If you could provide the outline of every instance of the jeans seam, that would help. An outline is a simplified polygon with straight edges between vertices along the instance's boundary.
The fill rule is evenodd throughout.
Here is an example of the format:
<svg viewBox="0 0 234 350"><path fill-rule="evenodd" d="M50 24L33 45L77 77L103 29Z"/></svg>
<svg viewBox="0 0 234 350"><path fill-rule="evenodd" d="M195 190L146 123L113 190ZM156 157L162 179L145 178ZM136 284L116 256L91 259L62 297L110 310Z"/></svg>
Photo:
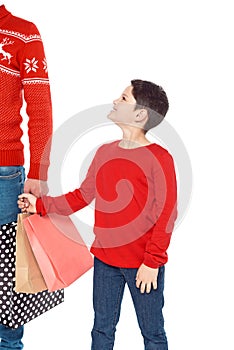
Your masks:
<svg viewBox="0 0 234 350"><path fill-rule="evenodd" d="M114 316L112 328L114 329L114 326L116 329L117 319L118 311L120 311L121 303L120 304L121 298L121 291L124 285L125 285L125 281L121 281L121 283L119 287L117 300ZM113 348L109 349L111 350ZM119 271L121 272L120 269ZM118 307L119 305L119 309Z"/></svg>

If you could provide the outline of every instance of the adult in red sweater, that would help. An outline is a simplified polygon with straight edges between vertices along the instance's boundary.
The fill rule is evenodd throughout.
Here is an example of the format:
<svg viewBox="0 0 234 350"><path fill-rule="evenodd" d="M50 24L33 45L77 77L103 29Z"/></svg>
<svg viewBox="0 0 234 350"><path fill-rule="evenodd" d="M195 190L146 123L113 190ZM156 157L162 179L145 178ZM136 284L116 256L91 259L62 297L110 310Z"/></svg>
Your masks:
<svg viewBox="0 0 234 350"><path fill-rule="evenodd" d="M146 139L146 132L160 123L166 114L169 106L165 91L159 86L148 81L134 80L114 102L113 108L108 117L122 129L123 139L105 144L98 149L88 171L87 175L80 188L59 197L45 196L39 199L29 194L22 194L19 198L18 205L24 211L44 215L54 212L63 215L71 214L87 205L95 198L95 222L94 227L95 239L90 250L95 255L94 270L94 287L93 294L95 317L92 333L92 350L105 350L113 348L116 325L119 319L121 303L125 284L129 286L146 350L164 350L168 349L162 310L164 302L163 296L164 282L164 266L167 261L167 252L177 212L176 178L172 157L166 149Z"/></svg>
<svg viewBox="0 0 234 350"><path fill-rule="evenodd" d="M52 113L50 89L46 62L42 40L37 28L33 23L12 15L4 6L0 4L0 135L0 229L0 260L1 264L0 271L1 284L0 288L1 298L0 327L0 349L23 349L22 339L23 333L23 325L17 328L13 327L10 308L14 308L13 298L18 298L13 289L13 281L14 269L12 262L11 249L8 245L15 240L15 232L18 209L17 202L18 195L23 192L32 193L37 197L47 193L47 171L49 163L50 140L52 132ZM24 100L26 104L26 110L29 118L28 125L28 130L30 150L30 165L25 184L24 157L24 148L21 138L23 134L21 127L22 118L20 111Z"/></svg>

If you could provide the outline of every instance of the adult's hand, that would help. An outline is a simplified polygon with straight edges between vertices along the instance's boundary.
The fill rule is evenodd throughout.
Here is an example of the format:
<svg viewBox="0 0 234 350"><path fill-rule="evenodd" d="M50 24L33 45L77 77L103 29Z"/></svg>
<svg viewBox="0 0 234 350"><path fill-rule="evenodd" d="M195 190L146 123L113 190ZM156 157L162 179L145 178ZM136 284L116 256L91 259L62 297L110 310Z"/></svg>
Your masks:
<svg viewBox="0 0 234 350"><path fill-rule="evenodd" d="M24 190L25 193L30 193L37 197L37 198L47 194L49 190L48 187L47 182L45 181L40 180L36 179L30 179L30 178L25 181Z"/></svg>

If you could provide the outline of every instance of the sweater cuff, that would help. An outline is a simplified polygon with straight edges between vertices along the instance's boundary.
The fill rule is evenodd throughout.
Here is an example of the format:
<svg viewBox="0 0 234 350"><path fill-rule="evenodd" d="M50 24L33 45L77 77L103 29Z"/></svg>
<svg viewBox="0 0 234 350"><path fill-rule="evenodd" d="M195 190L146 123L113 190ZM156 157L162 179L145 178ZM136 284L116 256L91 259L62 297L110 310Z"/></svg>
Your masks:
<svg viewBox="0 0 234 350"><path fill-rule="evenodd" d="M165 252L165 255L159 259L158 259L154 256L146 252L144 255L144 257L143 264L151 268L159 268L161 266L165 265L168 260L167 254Z"/></svg>
<svg viewBox="0 0 234 350"><path fill-rule="evenodd" d="M48 175L48 169L49 165L33 164L31 162L29 172L27 177L33 179L38 179L43 181L47 181Z"/></svg>
<svg viewBox="0 0 234 350"><path fill-rule="evenodd" d="M41 198L37 198L36 203L36 213L42 216L45 216L47 214L45 208L43 204L43 202Z"/></svg>

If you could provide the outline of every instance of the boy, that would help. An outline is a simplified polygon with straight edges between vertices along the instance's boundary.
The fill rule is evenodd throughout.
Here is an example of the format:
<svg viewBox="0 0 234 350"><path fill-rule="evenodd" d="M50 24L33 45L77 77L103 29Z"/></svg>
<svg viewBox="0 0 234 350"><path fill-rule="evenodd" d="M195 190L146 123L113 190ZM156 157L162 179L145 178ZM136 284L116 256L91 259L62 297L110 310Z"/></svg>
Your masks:
<svg viewBox="0 0 234 350"><path fill-rule="evenodd" d="M98 149L85 178L79 189L61 196L53 197L46 196L38 199L30 194L23 194L19 196L18 206L24 211L43 215L54 212L63 215L69 215L87 205L95 198L95 222L94 227L95 239L90 250L94 255L94 274L93 301L95 316L92 332L92 350L108 350L113 349L116 326L120 315L120 310L125 284L129 287L135 308L140 329L144 339L145 350L168 350L167 340L164 328L163 314L164 266L167 261L167 250L176 217L176 179L173 160L170 154L162 147L149 141L146 137L146 132L160 123L166 115L169 106L165 91L159 86L151 82L139 80L132 80L131 85L127 87L118 99L114 100L113 108L107 117L121 128L123 135L122 139L102 146Z"/></svg>

